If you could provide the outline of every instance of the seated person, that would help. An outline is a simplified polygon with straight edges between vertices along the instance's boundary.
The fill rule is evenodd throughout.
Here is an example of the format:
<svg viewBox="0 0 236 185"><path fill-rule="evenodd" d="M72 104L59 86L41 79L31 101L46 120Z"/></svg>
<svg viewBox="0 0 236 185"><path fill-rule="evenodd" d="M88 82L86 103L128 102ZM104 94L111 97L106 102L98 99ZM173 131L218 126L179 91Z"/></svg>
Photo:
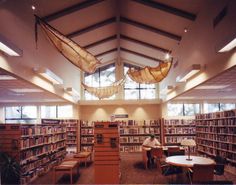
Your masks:
<svg viewBox="0 0 236 185"><path fill-rule="evenodd" d="M154 147L159 146L161 145L159 141L155 138L155 134L151 134L150 137L146 138L143 143L142 145L143 147L152 148L156 148ZM154 160L151 155L151 150L147 151L148 162L147 166L148 166L149 169L152 162L153 165L154 164Z"/></svg>

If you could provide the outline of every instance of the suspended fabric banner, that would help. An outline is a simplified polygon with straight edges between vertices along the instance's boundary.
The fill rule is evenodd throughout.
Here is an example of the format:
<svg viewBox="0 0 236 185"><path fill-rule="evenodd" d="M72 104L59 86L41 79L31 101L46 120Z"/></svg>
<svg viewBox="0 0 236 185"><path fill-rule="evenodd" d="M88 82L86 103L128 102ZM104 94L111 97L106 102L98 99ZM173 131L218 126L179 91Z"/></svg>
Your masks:
<svg viewBox="0 0 236 185"><path fill-rule="evenodd" d="M157 67L150 67L146 66L145 68L138 70L131 68L129 69L127 73L130 78L134 81L141 84L152 84L157 83L163 80L167 75L172 65L172 61L168 61L170 62L164 62L160 63Z"/></svg>
<svg viewBox="0 0 236 185"><path fill-rule="evenodd" d="M124 79L122 79L113 83L112 85L105 87L90 87L86 85L83 82L82 85L86 91L95 96L99 98L100 99L107 98L117 93L118 93L125 81L125 77Z"/></svg>
<svg viewBox="0 0 236 185"><path fill-rule="evenodd" d="M57 30L44 21L39 17L35 15L36 21L35 36L36 34L36 43L37 41L37 25L40 25L43 31L47 37L61 54L66 58L73 64L78 67L83 71L89 73L94 73L99 64L101 64L93 55L81 47L75 42L72 40L68 38Z"/></svg>

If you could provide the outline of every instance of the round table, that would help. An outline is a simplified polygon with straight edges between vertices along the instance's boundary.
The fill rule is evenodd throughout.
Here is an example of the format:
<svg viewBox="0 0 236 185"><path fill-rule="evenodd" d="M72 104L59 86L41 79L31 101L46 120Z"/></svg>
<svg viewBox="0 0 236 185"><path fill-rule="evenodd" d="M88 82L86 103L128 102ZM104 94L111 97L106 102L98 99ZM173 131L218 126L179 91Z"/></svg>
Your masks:
<svg viewBox="0 0 236 185"><path fill-rule="evenodd" d="M178 155L180 156L175 156L167 157L166 159L166 163L167 163L174 166L187 167L193 167L194 164L215 164L214 160L208 158L197 156L190 156L191 160L192 159L191 161L187 160L185 160L189 157L186 155Z"/></svg>

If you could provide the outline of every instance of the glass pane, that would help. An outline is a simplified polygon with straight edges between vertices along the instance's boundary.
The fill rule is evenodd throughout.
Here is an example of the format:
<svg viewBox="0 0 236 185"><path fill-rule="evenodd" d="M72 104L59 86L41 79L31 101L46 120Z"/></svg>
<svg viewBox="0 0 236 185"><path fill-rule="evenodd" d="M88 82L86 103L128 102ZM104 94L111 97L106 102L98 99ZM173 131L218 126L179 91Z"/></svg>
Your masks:
<svg viewBox="0 0 236 185"><path fill-rule="evenodd" d="M56 118L56 106L41 106L41 118Z"/></svg>
<svg viewBox="0 0 236 185"><path fill-rule="evenodd" d="M200 105L198 104L184 104L184 115L187 116L192 116L196 114L200 113Z"/></svg>
<svg viewBox="0 0 236 185"><path fill-rule="evenodd" d="M221 102L220 107L220 111L230 110L235 109L235 104L231 103L227 103L223 104Z"/></svg>
<svg viewBox="0 0 236 185"><path fill-rule="evenodd" d="M115 67L110 67L110 68L100 71L100 85L101 87L108 86L115 82Z"/></svg>
<svg viewBox="0 0 236 185"><path fill-rule="evenodd" d="M13 107L6 107L5 111L6 109L6 119L12 119L15 118L13 119L20 118L21 118L21 107L20 106L17 106Z"/></svg>
<svg viewBox="0 0 236 185"><path fill-rule="evenodd" d="M97 100L100 99L95 96L91 94L86 91L85 90L84 96L85 100Z"/></svg>
<svg viewBox="0 0 236 185"><path fill-rule="evenodd" d="M135 82L131 79L130 78L129 76L126 77L126 81L124 87L125 88L138 88L139 86L139 84ZM126 74L129 68L125 66L124 69L124 74Z"/></svg>
<svg viewBox="0 0 236 185"><path fill-rule="evenodd" d="M89 75L85 77L85 84L89 86L95 87L99 87L99 74L97 71L96 73Z"/></svg>
<svg viewBox="0 0 236 185"><path fill-rule="evenodd" d="M66 105L64 106L58 106L58 118L72 118L73 116L73 109L72 105Z"/></svg>
<svg viewBox="0 0 236 185"><path fill-rule="evenodd" d="M219 111L219 104L218 103L216 104L211 104L205 103L204 106L204 113L208 113L215 112Z"/></svg>
<svg viewBox="0 0 236 185"><path fill-rule="evenodd" d="M156 90L154 89L141 89L140 91L141 95L141 99L155 99L155 94Z"/></svg>
<svg viewBox="0 0 236 185"><path fill-rule="evenodd" d="M168 116L183 116L183 104L167 104L167 108L168 114L167 112Z"/></svg>
<svg viewBox="0 0 236 185"><path fill-rule="evenodd" d="M35 106L23 106L22 109L22 118L35 118L36 120L37 116L37 107Z"/></svg>
<svg viewBox="0 0 236 185"><path fill-rule="evenodd" d="M125 93L125 99L139 99L139 90L127 90L126 88Z"/></svg>
<svg viewBox="0 0 236 185"><path fill-rule="evenodd" d="M140 84L141 89L142 88L145 88L150 89L151 88L155 88L155 84Z"/></svg>

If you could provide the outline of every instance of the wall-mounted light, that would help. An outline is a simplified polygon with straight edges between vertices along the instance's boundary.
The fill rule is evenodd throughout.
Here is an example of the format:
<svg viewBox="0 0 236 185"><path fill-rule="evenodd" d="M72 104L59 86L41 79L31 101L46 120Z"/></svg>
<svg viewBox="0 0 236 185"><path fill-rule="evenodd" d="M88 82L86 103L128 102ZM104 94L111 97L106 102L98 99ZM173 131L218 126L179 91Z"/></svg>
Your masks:
<svg viewBox="0 0 236 185"><path fill-rule="evenodd" d="M73 96L75 96L79 97L80 95L80 93L73 88L71 87L69 87L65 89L67 93Z"/></svg>
<svg viewBox="0 0 236 185"><path fill-rule="evenodd" d="M10 41L4 37L0 34L0 50L7 54L7 55L12 56L22 56L23 52L22 50L21 50Z"/></svg>
<svg viewBox="0 0 236 185"><path fill-rule="evenodd" d="M45 68L33 68L33 69L36 73L40 75L54 84L63 84L63 80L51 71L49 69Z"/></svg>
<svg viewBox="0 0 236 185"><path fill-rule="evenodd" d="M176 78L176 82L184 82L188 80L189 78L198 73L201 69L201 65L199 64L194 64L184 72L183 75L181 75Z"/></svg>
<svg viewBox="0 0 236 185"><path fill-rule="evenodd" d="M235 38L229 42L221 48L218 52L227 52L236 47L236 38Z"/></svg>

